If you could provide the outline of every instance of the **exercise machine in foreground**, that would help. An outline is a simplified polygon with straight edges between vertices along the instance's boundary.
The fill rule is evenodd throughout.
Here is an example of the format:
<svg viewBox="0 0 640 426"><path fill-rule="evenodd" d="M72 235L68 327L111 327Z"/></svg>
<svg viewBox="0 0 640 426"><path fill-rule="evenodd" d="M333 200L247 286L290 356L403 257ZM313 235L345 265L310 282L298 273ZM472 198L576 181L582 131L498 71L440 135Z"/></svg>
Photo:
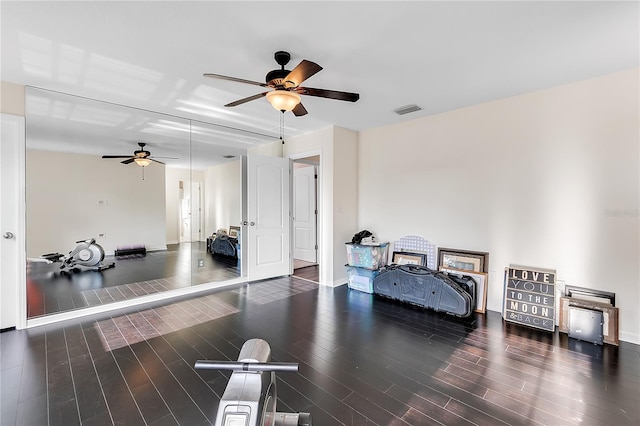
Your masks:
<svg viewBox="0 0 640 426"><path fill-rule="evenodd" d="M195 369L229 370L233 371L219 404L216 418L215 426L312 426L310 413L281 413L276 411L277 396L276 391L276 379L275 372L298 372L298 363L270 362L271 356L271 350L269 344L263 339L250 339L243 344L238 357L238 361L214 361L198 360L195 364Z"/></svg>

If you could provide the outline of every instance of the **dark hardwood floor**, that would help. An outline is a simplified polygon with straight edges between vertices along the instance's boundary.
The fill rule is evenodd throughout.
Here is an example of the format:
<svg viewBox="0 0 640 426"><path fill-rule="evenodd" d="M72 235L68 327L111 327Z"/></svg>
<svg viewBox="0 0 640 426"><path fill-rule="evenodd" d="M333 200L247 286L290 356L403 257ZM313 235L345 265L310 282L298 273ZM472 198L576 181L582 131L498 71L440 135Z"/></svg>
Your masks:
<svg viewBox="0 0 640 426"><path fill-rule="evenodd" d="M640 424L640 346L622 342L619 347L594 345L569 339L565 334L549 333L504 323L499 313L490 312L462 320L382 299L341 286L332 290L292 277L252 283L126 311L59 324L0 334L1 398L0 425L208 425L214 421L219 397L226 387L228 373L192 368L197 359L235 360L244 341L257 336L270 342L274 361L299 362L299 372L278 374L278 410L311 412L314 425L496 425L500 424L523 425L635 425Z"/></svg>
<svg viewBox="0 0 640 426"><path fill-rule="evenodd" d="M319 265L316 264L314 265L307 266L295 269L293 275L296 277L319 283Z"/></svg>

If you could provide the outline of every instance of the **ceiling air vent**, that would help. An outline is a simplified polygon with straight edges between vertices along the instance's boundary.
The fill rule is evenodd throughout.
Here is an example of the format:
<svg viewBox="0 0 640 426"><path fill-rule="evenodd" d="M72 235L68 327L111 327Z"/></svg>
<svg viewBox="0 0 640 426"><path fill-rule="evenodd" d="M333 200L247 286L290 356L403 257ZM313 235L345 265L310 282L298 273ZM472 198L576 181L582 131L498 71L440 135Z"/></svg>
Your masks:
<svg viewBox="0 0 640 426"><path fill-rule="evenodd" d="M399 115L402 115L422 110L422 108L414 104L410 104L412 105L408 105L395 109L394 112Z"/></svg>

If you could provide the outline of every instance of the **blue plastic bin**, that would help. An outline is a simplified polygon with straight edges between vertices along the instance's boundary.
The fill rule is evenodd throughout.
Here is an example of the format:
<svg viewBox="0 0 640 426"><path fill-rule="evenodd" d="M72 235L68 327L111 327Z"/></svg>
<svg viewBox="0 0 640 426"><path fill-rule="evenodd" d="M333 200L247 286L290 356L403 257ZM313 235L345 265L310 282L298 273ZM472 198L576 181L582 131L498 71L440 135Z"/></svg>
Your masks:
<svg viewBox="0 0 640 426"><path fill-rule="evenodd" d="M354 267L347 265L348 287L352 289L368 293L373 293L373 279L381 272L378 270L372 270L364 268Z"/></svg>

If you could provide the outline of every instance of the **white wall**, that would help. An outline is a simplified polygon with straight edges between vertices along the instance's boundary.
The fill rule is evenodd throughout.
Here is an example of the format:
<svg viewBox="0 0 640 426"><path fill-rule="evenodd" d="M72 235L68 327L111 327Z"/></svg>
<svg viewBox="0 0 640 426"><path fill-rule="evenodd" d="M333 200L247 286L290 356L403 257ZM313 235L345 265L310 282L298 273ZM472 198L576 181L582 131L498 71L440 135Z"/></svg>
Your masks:
<svg viewBox="0 0 640 426"><path fill-rule="evenodd" d="M218 229L223 228L229 230L229 226L241 226L242 218L242 165L240 159L225 163L208 168L205 175L205 184L206 190L205 203L205 231L206 235L210 235Z"/></svg>
<svg viewBox="0 0 640 426"><path fill-rule="evenodd" d="M558 278L569 284L615 292L620 310L620 338L640 344L640 257L639 70L635 69L560 87L497 101L360 133L358 156L358 226L391 241L408 234L424 236L438 246L490 252L490 278L487 309L502 311L503 269L509 264L556 269Z"/></svg>
<svg viewBox="0 0 640 426"><path fill-rule="evenodd" d="M43 254L53 252L67 253L74 248L76 241L94 237L107 253L112 253L116 247L143 243L149 250L166 249L165 238L165 216L164 167L155 164L145 168L143 181L141 167L134 164L122 165L118 160L106 160L96 156L41 151L27 150L26 159L26 221L27 239L26 243L27 257L38 257ZM98 237L102 232L106 237Z"/></svg>
<svg viewBox="0 0 640 426"><path fill-rule="evenodd" d="M180 242L180 211L179 182L183 180L185 193L191 190L191 182L205 182L205 173L202 171L166 167L165 192L166 202L165 206L166 214L166 240L167 244L176 244ZM207 196L206 191L206 186L204 184L202 205L204 210ZM206 238L207 233L202 233L202 239Z"/></svg>

